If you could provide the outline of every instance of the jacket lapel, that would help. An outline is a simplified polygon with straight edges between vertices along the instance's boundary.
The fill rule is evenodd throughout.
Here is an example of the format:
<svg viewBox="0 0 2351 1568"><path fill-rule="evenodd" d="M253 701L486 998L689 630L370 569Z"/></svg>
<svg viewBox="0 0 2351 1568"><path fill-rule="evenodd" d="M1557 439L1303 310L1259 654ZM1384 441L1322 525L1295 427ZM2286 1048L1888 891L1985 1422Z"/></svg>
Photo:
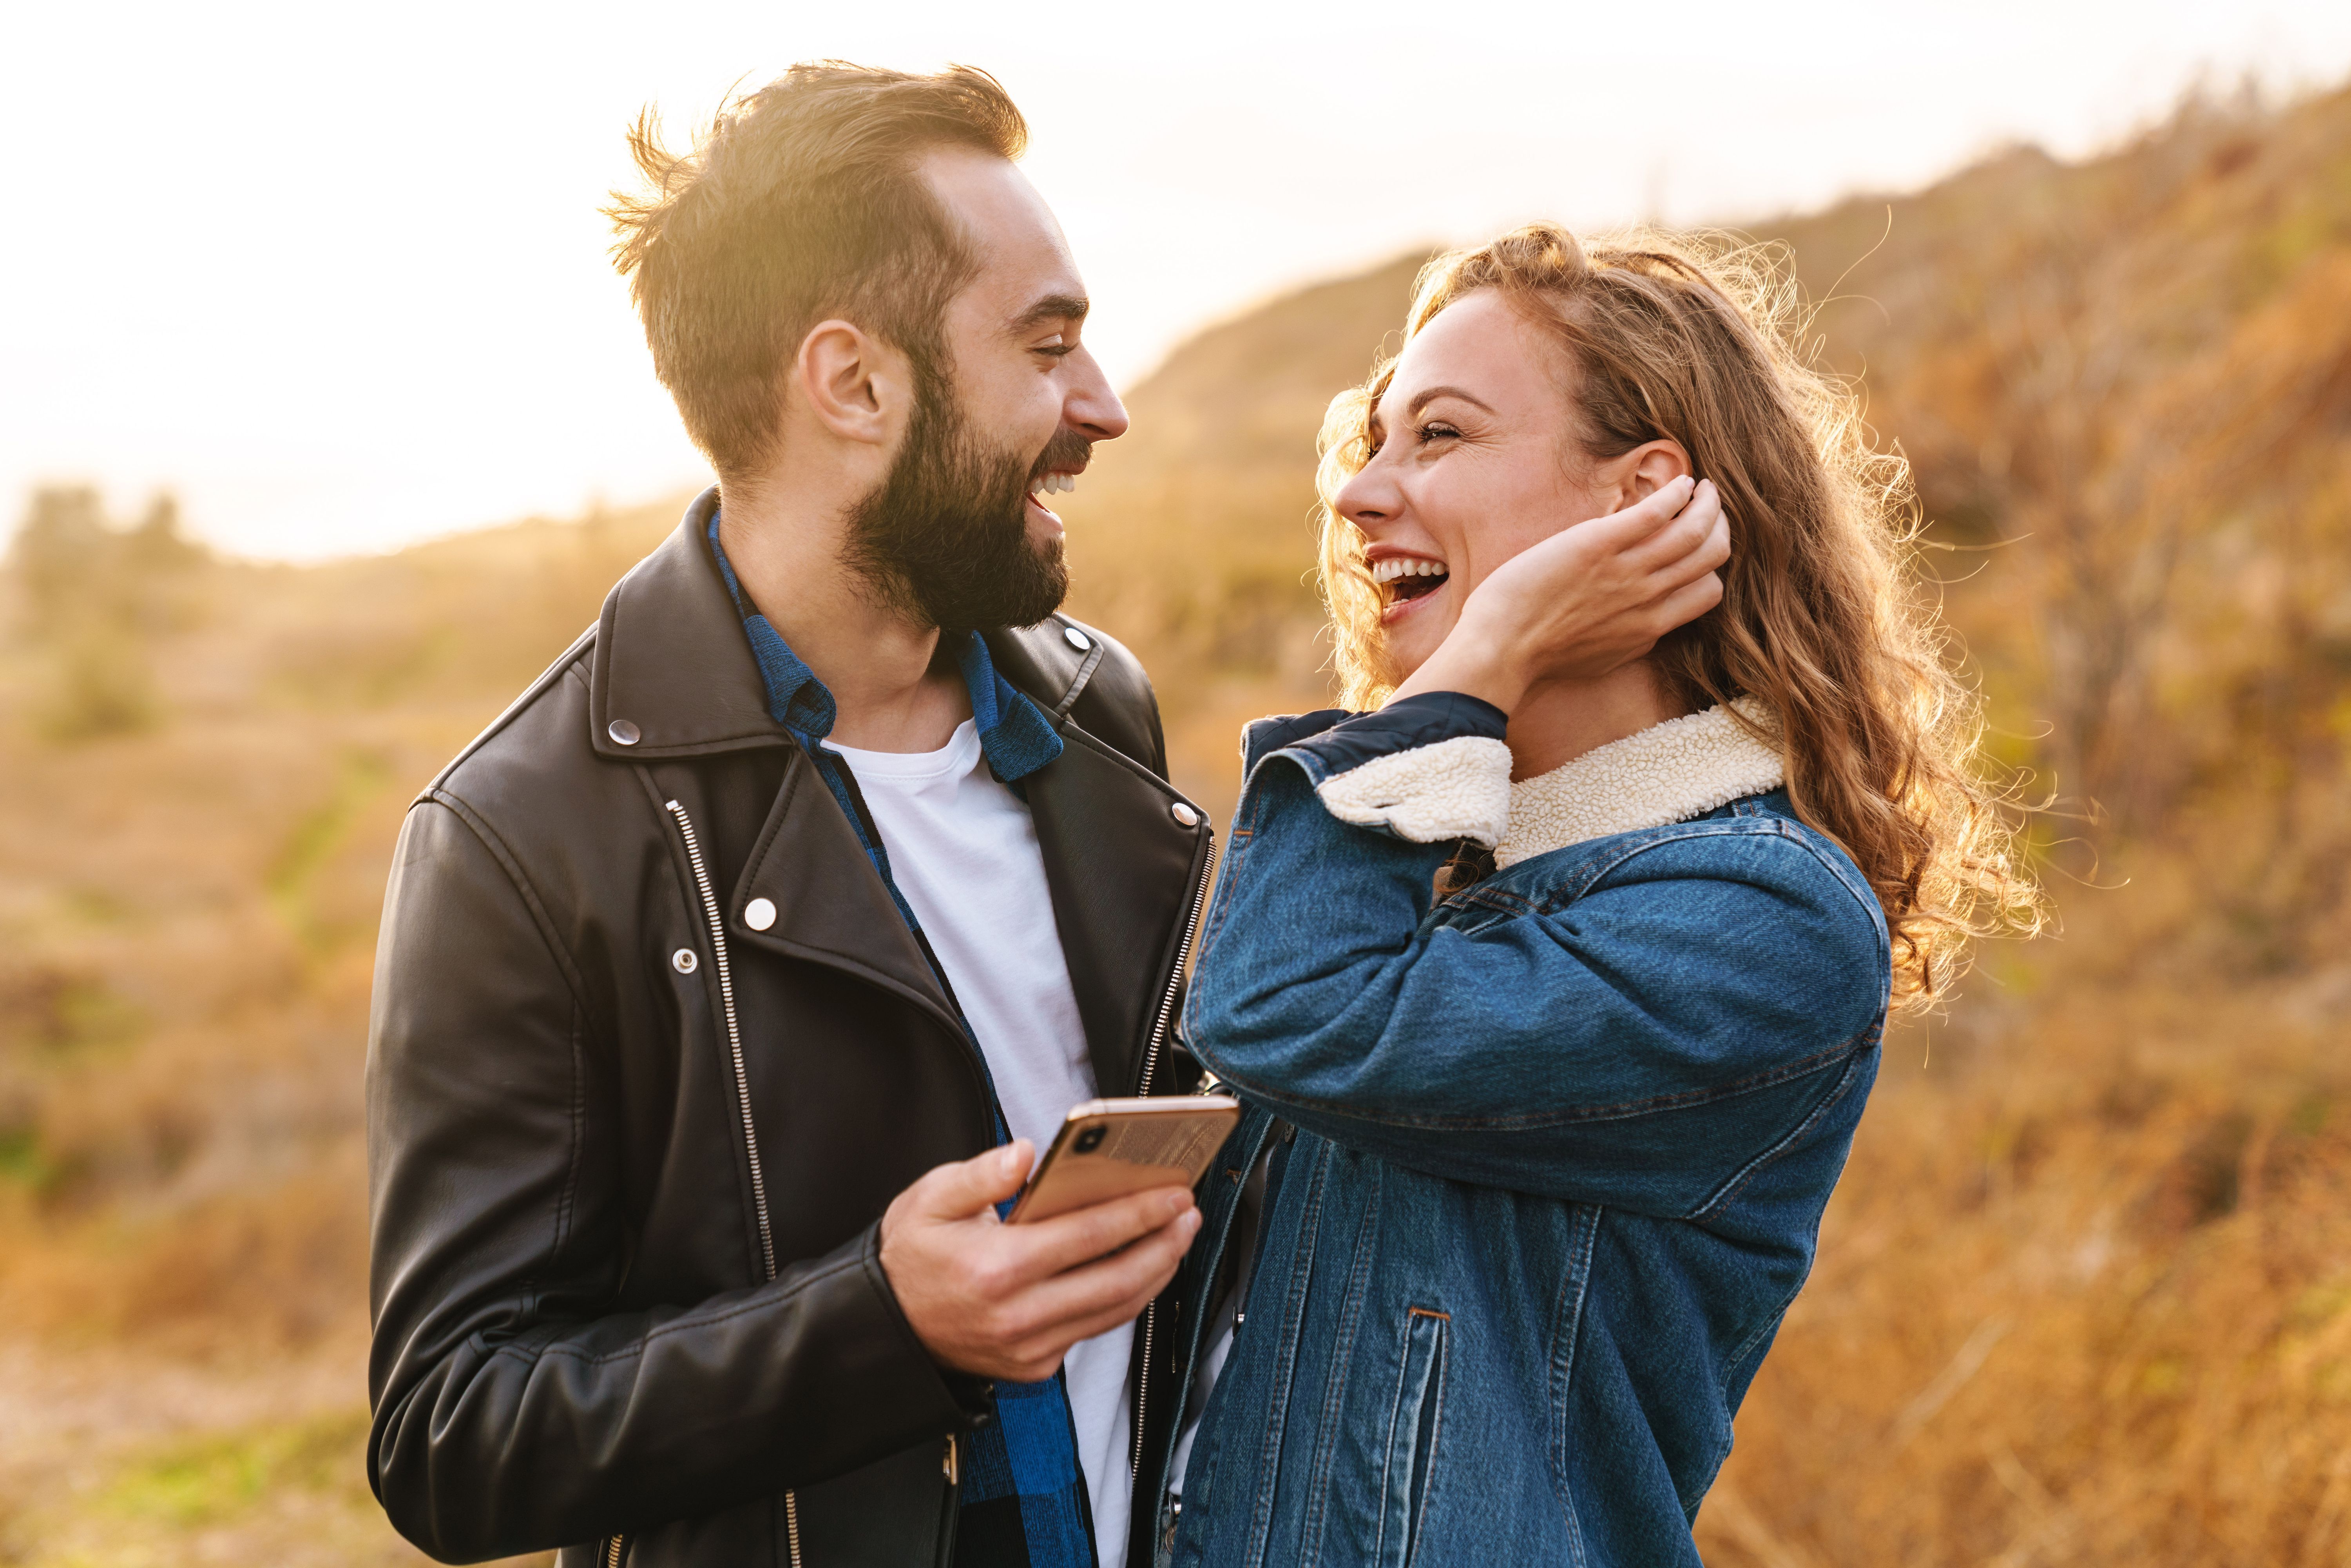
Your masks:
<svg viewBox="0 0 2351 1568"><path fill-rule="evenodd" d="M1156 1027L1179 956L1195 881L1205 870L1212 838L1204 815L1195 812L1196 827L1183 828L1171 813L1181 796L1136 764L1073 727L1067 727L1063 756L1026 781L1065 956L1102 1095L1137 1093L1148 1040Z"/></svg>
<svg viewBox="0 0 2351 1568"><path fill-rule="evenodd" d="M1104 658L1103 639L1082 632L1084 649L1070 641L1068 624L1057 618L1033 630L990 634L990 653L1000 673L1053 717L1065 742L1061 758L1023 780L1099 1092L1117 1096L1137 1092L1149 1040L1158 1024L1180 956L1196 883L1205 875L1214 840L1206 815L1133 754L1088 732L1070 716ZM1156 739L1141 728L1124 739L1140 749ZM1176 813L1179 805L1192 817L1187 827Z"/></svg>
<svg viewBox="0 0 2351 1568"><path fill-rule="evenodd" d="M714 488L696 499L675 531L616 586L604 605L590 669L590 743L601 757L646 763L774 747L789 751L782 783L724 910L730 940L848 971L916 1003L958 1034L962 1028L945 992L815 768L767 711L765 688L730 597L703 541L719 497ZM1024 780L1064 952L1101 1093L1133 1093L1179 959L1196 883L1204 876L1214 842L1206 817L1156 774L1156 728L1125 713L1138 695L1147 720L1148 694L1124 693L1102 711L1134 731L1097 738L1071 716L1106 656L1103 640L1055 617L1036 629L991 632L987 640L999 673L1039 705L1064 737L1062 757ZM745 915L761 898L774 912L756 929Z"/></svg>
<svg viewBox="0 0 2351 1568"><path fill-rule="evenodd" d="M730 939L844 970L922 1006L959 1036L963 1030L951 1003L830 790L806 756L795 747L772 808L726 909ZM755 926L746 915L754 900L767 900L766 925Z"/></svg>

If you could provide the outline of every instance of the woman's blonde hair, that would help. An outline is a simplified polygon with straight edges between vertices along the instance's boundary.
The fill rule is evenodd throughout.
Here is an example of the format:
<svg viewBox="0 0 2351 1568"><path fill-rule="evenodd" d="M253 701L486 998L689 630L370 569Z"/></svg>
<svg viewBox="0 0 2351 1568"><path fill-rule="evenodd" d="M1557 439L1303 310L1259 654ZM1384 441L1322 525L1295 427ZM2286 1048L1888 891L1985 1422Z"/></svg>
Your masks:
<svg viewBox="0 0 2351 1568"><path fill-rule="evenodd" d="M1850 388L1813 368L1794 347L1801 306L1792 283L1771 252L1644 232L1583 245L1563 228L1539 223L1432 262L1421 274L1405 329L1407 341L1448 306L1477 290L1495 289L1560 346L1586 462L1606 461L1661 437L1677 441L1719 493L1733 540L1719 607L1662 641L1651 654L1676 696L1694 709L1753 696L1771 714L1796 814L1845 849L1876 890L1893 936L1893 1003L1905 1009L1930 1005L1962 968L1970 936L2039 926L2042 896L2014 862L2002 800L1979 773L1980 701L1946 658L1947 632L1910 570L1916 513L1906 462L1872 447ZM1368 417L1393 375L1393 359L1331 404L1320 444L1321 574L1346 706L1380 704L1396 683L1379 632L1383 598L1364 562L1363 534L1332 503L1369 455Z"/></svg>

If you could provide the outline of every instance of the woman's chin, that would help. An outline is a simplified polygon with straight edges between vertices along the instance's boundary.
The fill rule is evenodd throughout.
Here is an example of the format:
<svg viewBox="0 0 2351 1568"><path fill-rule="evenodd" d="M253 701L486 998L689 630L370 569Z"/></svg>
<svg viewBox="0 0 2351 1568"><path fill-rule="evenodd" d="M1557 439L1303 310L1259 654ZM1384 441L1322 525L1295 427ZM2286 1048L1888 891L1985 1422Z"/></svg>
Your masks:
<svg viewBox="0 0 2351 1568"><path fill-rule="evenodd" d="M1408 679L1440 647L1453 617L1443 615L1435 602L1444 595L1442 591L1385 606L1382 615L1380 643L1394 684Z"/></svg>

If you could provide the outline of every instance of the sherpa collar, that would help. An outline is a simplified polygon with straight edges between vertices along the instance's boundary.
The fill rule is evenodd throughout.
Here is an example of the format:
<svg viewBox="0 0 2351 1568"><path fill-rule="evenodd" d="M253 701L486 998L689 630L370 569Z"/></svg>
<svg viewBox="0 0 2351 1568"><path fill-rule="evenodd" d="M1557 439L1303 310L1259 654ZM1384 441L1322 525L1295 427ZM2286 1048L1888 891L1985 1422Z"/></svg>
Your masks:
<svg viewBox="0 0 2351 1568"><path fill-rule="evenodd" d="M1597 747L1545 774L1510 784L1508 826L1493 851L1501 868L1565 846L1597 838L1656 827L1699 816L1739 799L1776 789L1785 781L1782 758L1776 747L1755 737L1721 706L1651 727L1625 738ZM1750 697L1734 705L1743 716L1769 729L1767 711Z"/></svg>

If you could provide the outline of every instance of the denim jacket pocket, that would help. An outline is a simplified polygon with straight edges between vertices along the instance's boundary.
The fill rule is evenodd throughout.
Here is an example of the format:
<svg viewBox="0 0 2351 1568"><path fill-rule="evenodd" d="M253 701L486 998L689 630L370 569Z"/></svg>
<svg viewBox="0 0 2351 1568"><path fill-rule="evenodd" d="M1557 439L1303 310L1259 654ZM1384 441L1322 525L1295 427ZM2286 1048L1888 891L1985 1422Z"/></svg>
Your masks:
<svg viewBox="0 0 2351 1568"><path fill-rule="evenodd" d="M1408 1568L1416 1552L1441 1428L1448 1313L1417 1306L1407 1311L1395 1396L1392 1406L1382 1481L1379 1528L1372 1560L1377 1568Z"/></svg>

